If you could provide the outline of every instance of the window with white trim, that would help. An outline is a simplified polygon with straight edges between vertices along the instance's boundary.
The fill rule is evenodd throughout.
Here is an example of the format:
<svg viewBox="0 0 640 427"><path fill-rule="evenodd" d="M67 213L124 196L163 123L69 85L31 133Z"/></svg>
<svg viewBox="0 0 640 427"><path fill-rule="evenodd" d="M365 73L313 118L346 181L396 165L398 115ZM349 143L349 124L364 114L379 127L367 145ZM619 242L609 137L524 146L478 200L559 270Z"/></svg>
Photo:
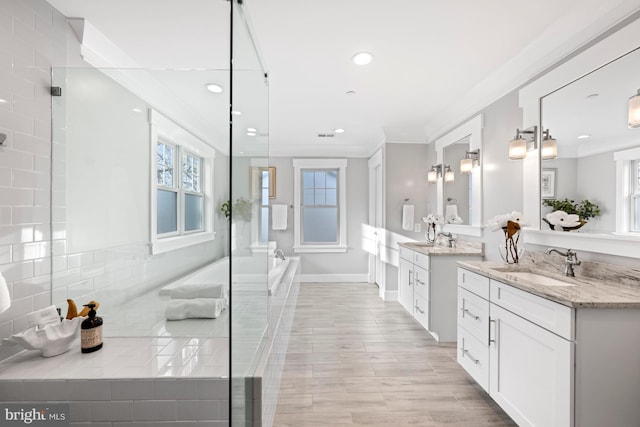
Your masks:
<svg viewBox="0 0 640 427"><path fill-rule="evenodd" d="M640 233L640 159L637 159L631 162L631 181L630 189L631 187L630 202L631 214L630 229L634 232Z"/></svg>
<svg viewBox="0 0 640 427"><path fill-rule="evenodd" d="M203 221L204 213L204 195L202 191L201 172L202 159L179 145L174 145L160 139L157 144L157 204L156 208L157 222L157 238L163 238L202 231L204 227ZM181 167L175 167L179 161Z"/></svg>
<svg viewBox="0 0 640 427"><path fill-rule="evenodd" d="M640 147L613 153L616 164L616 233L631 233L633 234L640 233Z"/></svg>
<svg viewBox="0 0 640 427"><path fill-rule="evenodd" d="M167 118L152 110L151 115L151 143L153 160L152 165L150 220L151 245L153 254L185 247L214 239L213 222L213 208L211 204L213 200L213 161L215 157L215 150L202 141L189 134Z"/></svg>
<svg viewBox="0 0 640 427"><path fill-rule="evenodd" d="M294 233L295 237L294 250L298 252L346 252L347 221L346 208L346 159L295 159L293 163L295 176L294 187Z"/></svg>

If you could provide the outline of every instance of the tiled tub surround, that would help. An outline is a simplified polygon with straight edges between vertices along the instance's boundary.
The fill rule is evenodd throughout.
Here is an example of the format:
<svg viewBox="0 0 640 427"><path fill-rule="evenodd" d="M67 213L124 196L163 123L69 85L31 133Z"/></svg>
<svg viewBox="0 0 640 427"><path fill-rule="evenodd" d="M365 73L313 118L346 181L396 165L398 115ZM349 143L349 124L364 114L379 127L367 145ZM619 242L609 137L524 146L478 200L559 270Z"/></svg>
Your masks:
<svg viewBox="0 0 640 427"><path fill-rule="evenodd" d="M229 425L228 402L229 340L225 337L180 338L168 337L106 337L104 347L95 353L83 354L79 352L79 342L68 352L52 358L42 358L36 351L24 351L0 363L0 401L10 402L27 401L70 401L71 426L147 427L158 426ZM269 298L269 325L260 354L248 354L247 366L257 367L248 375L251 395L246 396L247 416L253 418L255 426L270 426L274 415L280 381L300 282L297 258L292 258L277 292ZM243 349L239 346L234 348L234 354L241 354Z"/></svg>
<svg viewBox="0 0 640 427"><path fill-rule="evenodd" d="M104 348L95 353L81 354L78 343L68 353L52 358L42 358L35 352L23 352L0 364L0 402L33 402L56 401L70 403L70 420L72 426L173 426L220 426L228 424L228 339L224 338L106 338Z"/></svg>
<svg viewBox="0 0 640 427"><path fill-rule="evenodd" d="M458 360L518 424L523 426L548 425L591 427L606 425L626 426L637 425L640 415L637 398L640 393L640 314L640 270L586 261L575 268L576 278L564 276L564 257L532 253L526 255L518 266L487 262L459 262L459 308L470 315L459 314ZM552 286L541 285L514 274L519 271L537 274L569 284L556 283Z"/></svg>

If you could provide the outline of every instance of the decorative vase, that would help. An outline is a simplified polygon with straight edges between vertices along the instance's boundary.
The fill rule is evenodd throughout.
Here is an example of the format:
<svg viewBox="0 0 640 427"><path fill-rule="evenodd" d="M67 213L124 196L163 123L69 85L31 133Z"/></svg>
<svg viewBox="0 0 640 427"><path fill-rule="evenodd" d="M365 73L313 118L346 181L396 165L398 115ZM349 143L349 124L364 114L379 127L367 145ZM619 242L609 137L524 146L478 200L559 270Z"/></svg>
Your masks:
<svg viewBox="0 0 640 427"><path fill-rule="evenodd" d="M579 225L571 227L564 227L560 225L554 225L549 222L546 218L542 218L542 220L546 223L547 223L551 230L564 231L574 231L579 229L588 223L588 221L582 220L579 221Z"/></svg>
<svg viewBox="0 0 640 427"><path fill-rule="evenodd" d="M500 256L506 264L517 264L524 253L524 245L518 246L521 230L518 225L518 228L502 227L504 234L504 240L498 247Z"/></svg>

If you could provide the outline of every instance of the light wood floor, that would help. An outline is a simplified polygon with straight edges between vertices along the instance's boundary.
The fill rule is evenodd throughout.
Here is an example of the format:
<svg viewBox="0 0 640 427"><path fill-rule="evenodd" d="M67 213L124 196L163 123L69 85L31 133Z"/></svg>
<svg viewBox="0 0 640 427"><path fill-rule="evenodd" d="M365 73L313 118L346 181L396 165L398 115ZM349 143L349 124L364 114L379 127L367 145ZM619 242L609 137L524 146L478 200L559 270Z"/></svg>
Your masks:
<svg viewBox="0 0 640 427"><path fill-rule="evenodd" d="M447 426L492 427L516 425L463 370L455 361L456 353L454 344L439 345L397 302L384 302L378 297L376 285L365 284L313 284L305 283L301 285L280 391L274 426L310 426Z"/></svg>

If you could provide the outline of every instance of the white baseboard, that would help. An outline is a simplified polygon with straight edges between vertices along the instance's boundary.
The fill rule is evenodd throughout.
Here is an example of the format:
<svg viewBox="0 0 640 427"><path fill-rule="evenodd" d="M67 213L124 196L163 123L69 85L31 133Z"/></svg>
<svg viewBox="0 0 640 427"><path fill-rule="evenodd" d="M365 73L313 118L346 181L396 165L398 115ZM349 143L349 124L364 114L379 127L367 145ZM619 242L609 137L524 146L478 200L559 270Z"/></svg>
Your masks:
<svg viewBox="0 0 640 427"><path fill-rule="evenodd" d="M368 283L368 276L367 272L362 274L300 274L300 281L304 283L307 282L312 282L333 283L337 282L358 283Z"/></svg>
<svg viewBox="0 0 640 427"><path fill-rule="evenodd" d="M383 296L383 300L386 301L398 301L398 291L385 291Z"/></svg>

